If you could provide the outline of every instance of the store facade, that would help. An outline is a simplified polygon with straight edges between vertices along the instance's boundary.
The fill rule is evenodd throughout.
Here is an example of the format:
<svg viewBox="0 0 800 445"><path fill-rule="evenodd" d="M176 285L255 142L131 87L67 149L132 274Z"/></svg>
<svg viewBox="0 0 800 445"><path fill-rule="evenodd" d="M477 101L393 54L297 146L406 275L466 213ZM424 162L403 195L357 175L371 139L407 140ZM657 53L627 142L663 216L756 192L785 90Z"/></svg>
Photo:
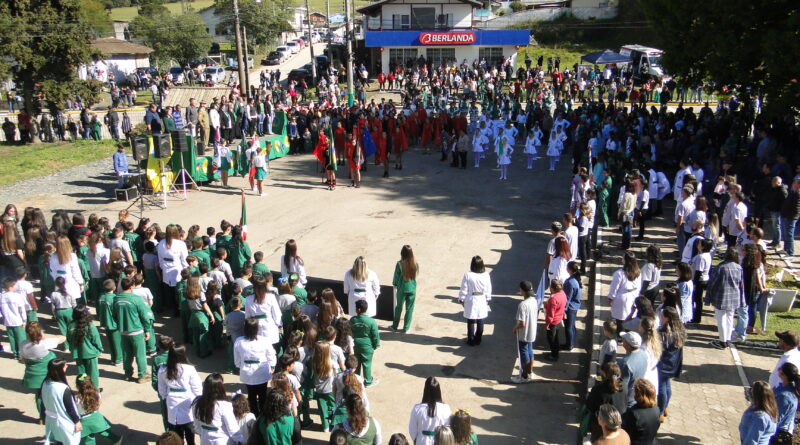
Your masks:
<svg viewBox="0 0 800 445"><path fill-rule="evenodd" d="M397 64L405 66L421 57L427 62L437 65L454 60L460 63L465 60L470 64L474 60L485 60L489 63L498 63L510 56L515 64L518 47L530 44L530 30L490 30L478 28L481 2L470 0L438 0L434 2L421 2L417 0L382 0L358 9L364 16L365 29L364 36L365 47L371 52L372 59L379 62L384 71Z"/></svg>

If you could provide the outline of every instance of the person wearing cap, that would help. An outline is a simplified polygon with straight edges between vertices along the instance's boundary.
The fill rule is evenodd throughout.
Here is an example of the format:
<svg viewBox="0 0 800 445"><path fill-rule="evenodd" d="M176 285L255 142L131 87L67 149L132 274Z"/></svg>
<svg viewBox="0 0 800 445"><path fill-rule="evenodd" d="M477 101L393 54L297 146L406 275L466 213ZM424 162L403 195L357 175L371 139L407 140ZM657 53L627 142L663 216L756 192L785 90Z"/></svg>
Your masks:
<svg viewBox="0 0 800 445"><path fill-rule="evenodd" d="M516 315L516 324L512 331L516 336L518 342L520 365L520 376L512 376L511 380L515 383L525 383L533 380L533 376L534 354L532 346L537 334L538 304L537 298L533 298L533 284L529 281L522 281L519 285L519 294L523 297L523 301L518 304Z"/></svg>
<svg viewBox="0 0 800 445"><path fill-rule="evenodd" d="M625 356L619 360L618 364L621 371L622 385L627 388L628 400L627 407L631 407L635 404L634 393L634 384L636 380L644 377L648 369L648 357L646 352L640 349L642 342L640 334L630 331L621 334L622 345L626 352Z"/></svg>
<svg viewBox="0 0 800 445"><path fill-rule="evenodd" d="M769 383L770 387L775 388L781 383L781 380L778 373L781 367L786 363L791 363L800 368L800 350L798 350L798 346L800 346L800 337L793 331L775 331L775 336L779 339L778 346L783 352L783 353L769 377Z"/></svg>

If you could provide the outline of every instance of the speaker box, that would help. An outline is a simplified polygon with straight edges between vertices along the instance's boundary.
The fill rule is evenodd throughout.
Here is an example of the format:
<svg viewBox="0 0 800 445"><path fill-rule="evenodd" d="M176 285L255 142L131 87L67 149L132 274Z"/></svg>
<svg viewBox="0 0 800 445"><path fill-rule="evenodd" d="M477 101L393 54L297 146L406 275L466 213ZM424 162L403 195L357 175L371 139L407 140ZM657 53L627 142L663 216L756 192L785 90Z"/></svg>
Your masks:
<svg viewBox="0 0 800 445"><path fill-rule="evenodd" d="M137 137L132 140L132 144L133 156L135 160L139 161L146 160L149 154L149 150L148 139L145 137Z"/></svg>
<svg viewBox="0 0 800 445"><path fill-rule="evenodd" d="M155 148L156 158L167 158L171 157L171 143L169 135L160 134L158 135L153 135L153 140Z"/></svg>
<svg viewBox="0 0 800 445"><path fill-rule="evenodd" d="M128 187L130 188L119 189L115 189L115 193L117 201L127 201L132 200L138 197L138 191L136 187Z"/></svg>
<svg viewBox="0 0 800 445"><path fill-rule="evenodd" d="M181 129L171 131L172 145L174 152L182 152L180 153L188 152L189 146L187 139L187 134L185 130Z"/></svg>

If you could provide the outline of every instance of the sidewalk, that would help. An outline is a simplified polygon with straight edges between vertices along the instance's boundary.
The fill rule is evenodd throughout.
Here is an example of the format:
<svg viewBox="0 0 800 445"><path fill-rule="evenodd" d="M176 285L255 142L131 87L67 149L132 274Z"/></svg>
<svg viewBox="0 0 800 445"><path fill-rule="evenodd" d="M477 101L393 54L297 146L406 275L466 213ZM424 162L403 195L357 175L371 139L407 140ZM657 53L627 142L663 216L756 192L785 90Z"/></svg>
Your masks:
<svg viewBox="0 0 800 445"><path fill-rule="evenodd" d="M734 348L727 350L717 350L708 343L717 338L717 328L712 309L707 306L704 311L702 323L688 330L689 338L684 348L683 372L679 378L672 381L673 394L669 405L667 418L660 428L657 443L662 444L683 444L728 445L739 442L738 427L741 415L748 405L743 396L744 383L734 357L741 355L744 363L742 375L750 382L766 378L764 371L769 371L777 359L778 354L741 354ZM598 262L594 332L595 336L593 358L596 364L598 350L602 342L602 322L611 318L606 298L612 275L622 264L622 251L617 249L622 237L615 226L602 230L602 238L605 242L602 252L603 258ZM644 242L632 241L632 249L642 266L646 247L653 242L661 248L664 260L664 268L661 279L662 284L676 280L673 262L676 258L676 249L671 206L664 215L648 222ZM620 346L618 357L625 353ZM591 373L597 374L595 363ZM638 229L634 229L634 236L638 235Z"/></svg>

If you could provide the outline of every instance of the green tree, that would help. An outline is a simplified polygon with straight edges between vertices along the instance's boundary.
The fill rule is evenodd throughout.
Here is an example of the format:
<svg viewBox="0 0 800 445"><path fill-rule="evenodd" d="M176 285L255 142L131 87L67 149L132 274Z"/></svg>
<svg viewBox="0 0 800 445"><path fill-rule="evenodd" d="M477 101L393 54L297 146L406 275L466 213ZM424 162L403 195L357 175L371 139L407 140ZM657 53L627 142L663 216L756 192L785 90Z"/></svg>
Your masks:
<svg viewBox="0 0 800 445"><path fill-rule="evenodd" d="M85 20L90 26L95 37L106 36L111 34L113 29L109 13L104 4L97 0L80 0L80 8Z"/></svg>
<svg viewBox="0 0 800 445"><path fill-rule="evenodd" d="M294 3L288 0L264 0L257 4L255 0L239 0L238 4L241 25L247 28L248 45L265 45L273 43L280 33L289 30L290 9L293 9ZM232 0L215 0L216 14L224 17L220 24L222 27L232 30L234 25L233 9Z"/></svg>
<svg viewBox="0 0 800 445"><path fill-rule="evenodd" d="M775 115L790 113L798 115L797 103L800 98L798 79L800 71L800 3L795 0L772 0L769 4L744 0L709 0L700 2L693 0L639 0L640 6L656 31L659 47L665 50L663 61L668 72L690 83L703 80L712 80L720 87L730 85L750 86L764 98L766 112Z"/></svg>
<svg viewBox="0 0 800 445"><path fill-rule="evenodd" d="M141 16L152 17L152 16L169 14L169 10L164 5L162 0L142 0L139 2L138 15Z"/></svg>
<svg viewBox="0 0 800 445"><path fill-rule="evenodd" d="M86 64L99 57L99 52L91 46L92 28L81 9L79 0L5 0L0 3L0 52L4 57L0 70L0 77L11 77L21 91L27 112L33 113L36 107L35 98L40 93L53 108L60 109L67 99L77 93L86 92L87 84L76 77L79 65Z"/></svg>
<svg viewBox="0 0 800 445"><path fill-rule="evenodd" d="M192 12L178 16L170 14L147 16L138 16L130 23L129 27L133 38L154 49L150 56L160 68L174 61L182 66L194 59L206 55L211 45L211 39L199 14Z"/></svg>

